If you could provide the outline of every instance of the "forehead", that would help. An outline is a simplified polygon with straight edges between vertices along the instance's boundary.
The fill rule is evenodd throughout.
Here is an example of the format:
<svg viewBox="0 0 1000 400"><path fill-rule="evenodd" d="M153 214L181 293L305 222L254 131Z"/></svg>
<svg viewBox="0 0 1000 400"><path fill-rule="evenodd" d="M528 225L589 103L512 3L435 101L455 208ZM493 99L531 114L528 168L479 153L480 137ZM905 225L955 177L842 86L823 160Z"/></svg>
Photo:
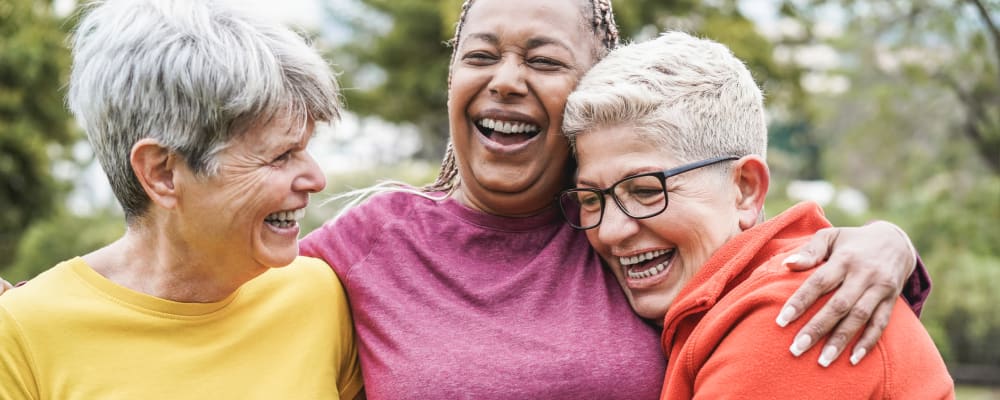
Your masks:
<svg viewBox="0 0 1000 400"><path fill-rule="evenodd" d="M667 146L659 144L646 133L629 125L619 125L608 127L600 127L583 133L576 138L576 148L578 164L578 178L592 183L611 182L632 174L657 170L676 165L676 154Z"/></svg>
<svg viewBox="0 0 1000 400"><path fill-rule="evenodd" d="M596 46L594 33L588 27L589 16L585 18L581 0L477 0L472 3L462 27L462 40L470 36L481 37L491 36L496 37L504 37L508 35L531 38L547 38L586 48L589 51L593 51Z"/></svg>
<svg viewBox="0 0 1000 400"><path fill-rule="evenodd" d="M269 120L260 122L247 128L242 135L235 136L232 140L239 148L241 144L245 149L258 154L267 154L279 148L291 145L307 142L312 136L314 125L313 121L303 117L295 118L287 114L283 114Z"/></svg>

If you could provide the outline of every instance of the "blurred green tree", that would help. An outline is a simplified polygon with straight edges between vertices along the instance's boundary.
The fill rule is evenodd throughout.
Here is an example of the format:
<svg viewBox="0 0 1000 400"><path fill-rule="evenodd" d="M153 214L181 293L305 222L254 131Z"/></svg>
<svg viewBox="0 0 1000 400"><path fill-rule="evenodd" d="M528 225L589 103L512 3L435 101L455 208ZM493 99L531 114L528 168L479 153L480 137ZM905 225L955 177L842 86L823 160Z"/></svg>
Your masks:
<svg viewBox="0 0 1000 400"><path fill-rule="evenodd" d="M1000 315L992 285L998 280L1000 258L1000 169L1000 33L996 25L1000 4L995 0L907 1L845 0L834 2L786 1L787 14L813 28L833 20L841 22L840 33L815 40L836 49L841 65L819 72L827 79L843 78L849 83L842 93L812 96L817 109L816 134L827 138L822 173L840 183L860 188L871 197L872 215L894 221L909 233L934 277L934 290L922 319L948 362L1000 366L1000 352L994 344L1000 340Z"/></svg>
<svg viewBox="0 0 1000 400"><path fill-rule="evenodd" d="M0 269L12 261L21 235L32 223L49 215L60 207L66 186L58 182L51 172L52 160L61 158L64 147L74 139L74 132L62 101L62 84L68 68L68 51L64 45L65 32L61 29L59 20L52 15L50 3L33 0L0 0L0 254L5 255L0 261Z"/></svg>
<svg viewBox="0 0 1000 400"><path fill-rule="evenodd" d="M29 279L61 262L90 252L114 241L124 234L124 219L119 210L102 210L93 214L84 216L63 212L58 212L41 221L34 223L25 233L19 244L18 257L3 273L2 278L13 282L17 282Z"/></svg>

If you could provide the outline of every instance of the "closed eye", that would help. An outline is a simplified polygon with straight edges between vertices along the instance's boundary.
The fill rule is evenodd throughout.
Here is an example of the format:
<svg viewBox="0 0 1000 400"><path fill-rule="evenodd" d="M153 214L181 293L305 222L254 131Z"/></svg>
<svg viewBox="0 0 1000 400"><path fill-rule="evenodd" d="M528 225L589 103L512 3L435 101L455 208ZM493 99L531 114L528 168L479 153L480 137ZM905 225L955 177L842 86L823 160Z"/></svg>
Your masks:
<svg viewBox="0 0 1000 400"><path fill-rule="evenodd" d="M283 153L277 157L272 160L271 164L275 165L279 165L284 163L288 161L291 157L293 152L294 151L290 150Z"/></svg>
<svg viewBox="0 0 1000 400"><path fill-rule="evenodd" d="M567 66L563 63L554 59L546 57L535 57L528 60L529 65L535 68L543 70L556 70Z"/></svg>
<svg viewBox="0 0 1000 400"><path fill-rule="evenodd" d="M496 61L497 57L489 53L481 51L475 51L466 54L461 58L469 64L476 65L486 65L490 64L495 61Z"/></svg>

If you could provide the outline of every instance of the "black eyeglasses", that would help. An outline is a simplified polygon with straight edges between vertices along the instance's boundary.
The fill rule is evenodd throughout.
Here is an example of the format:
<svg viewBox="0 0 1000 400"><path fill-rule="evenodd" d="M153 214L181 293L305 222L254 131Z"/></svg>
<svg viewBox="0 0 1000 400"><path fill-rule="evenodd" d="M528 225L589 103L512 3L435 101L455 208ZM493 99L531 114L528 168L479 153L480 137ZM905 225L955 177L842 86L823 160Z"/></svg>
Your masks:
<svg viewBox="0 0 1000 400"><path fill-rule="evenodd" d="M615 183L606 189L586 188L567 189L559 194L558 203L565 219L574 228L584 230L596 227L601 223L605 208L605 196L610 196L624 213L634 219L650 218L663 212L668 204L666 179L679 174L725 161L738 160L740 157L728 156L708 159L666 170L629 176Z"/></svg>

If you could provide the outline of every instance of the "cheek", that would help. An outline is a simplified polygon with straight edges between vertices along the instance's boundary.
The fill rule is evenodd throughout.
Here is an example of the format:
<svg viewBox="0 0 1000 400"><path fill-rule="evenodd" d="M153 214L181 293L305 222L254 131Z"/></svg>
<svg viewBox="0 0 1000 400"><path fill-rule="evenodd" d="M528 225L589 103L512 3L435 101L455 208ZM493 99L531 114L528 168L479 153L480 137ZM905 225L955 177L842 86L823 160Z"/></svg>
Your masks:
<svg viewBox="0 0 1000 400"><path fill-rule="evenodd" d="M478 90L476 89L482 85L477 82L482 79L477 78L476 74L469 70L458 67L457 69L453 68L450 85L448 92L448 103L449 109L456 110L461 110L467 107L472 95Z"/></svg>
<svg viewBox="0 0 1000 400"><path fill-rule="evenodd" d="M228 201L231 205L238 205L243 211L250 211L249 207L264 202L267 197L281 192L280 188L277 187L280 177L267 167L248 173L235 175L225 180L225 187L218 192L225 193L225 197L224 201Z"/></svg>
<svg viewBox="0 0 1000 400"><path fill-rule="evenodd" d="M575 81L571 82L566 82L562 84L552 85L543 88L539 91L543 93L541 99L545 108L549 111L550 117L553 123L553 128L561 129L562 114L566 104L567 99L575 85Z"/></svg>

